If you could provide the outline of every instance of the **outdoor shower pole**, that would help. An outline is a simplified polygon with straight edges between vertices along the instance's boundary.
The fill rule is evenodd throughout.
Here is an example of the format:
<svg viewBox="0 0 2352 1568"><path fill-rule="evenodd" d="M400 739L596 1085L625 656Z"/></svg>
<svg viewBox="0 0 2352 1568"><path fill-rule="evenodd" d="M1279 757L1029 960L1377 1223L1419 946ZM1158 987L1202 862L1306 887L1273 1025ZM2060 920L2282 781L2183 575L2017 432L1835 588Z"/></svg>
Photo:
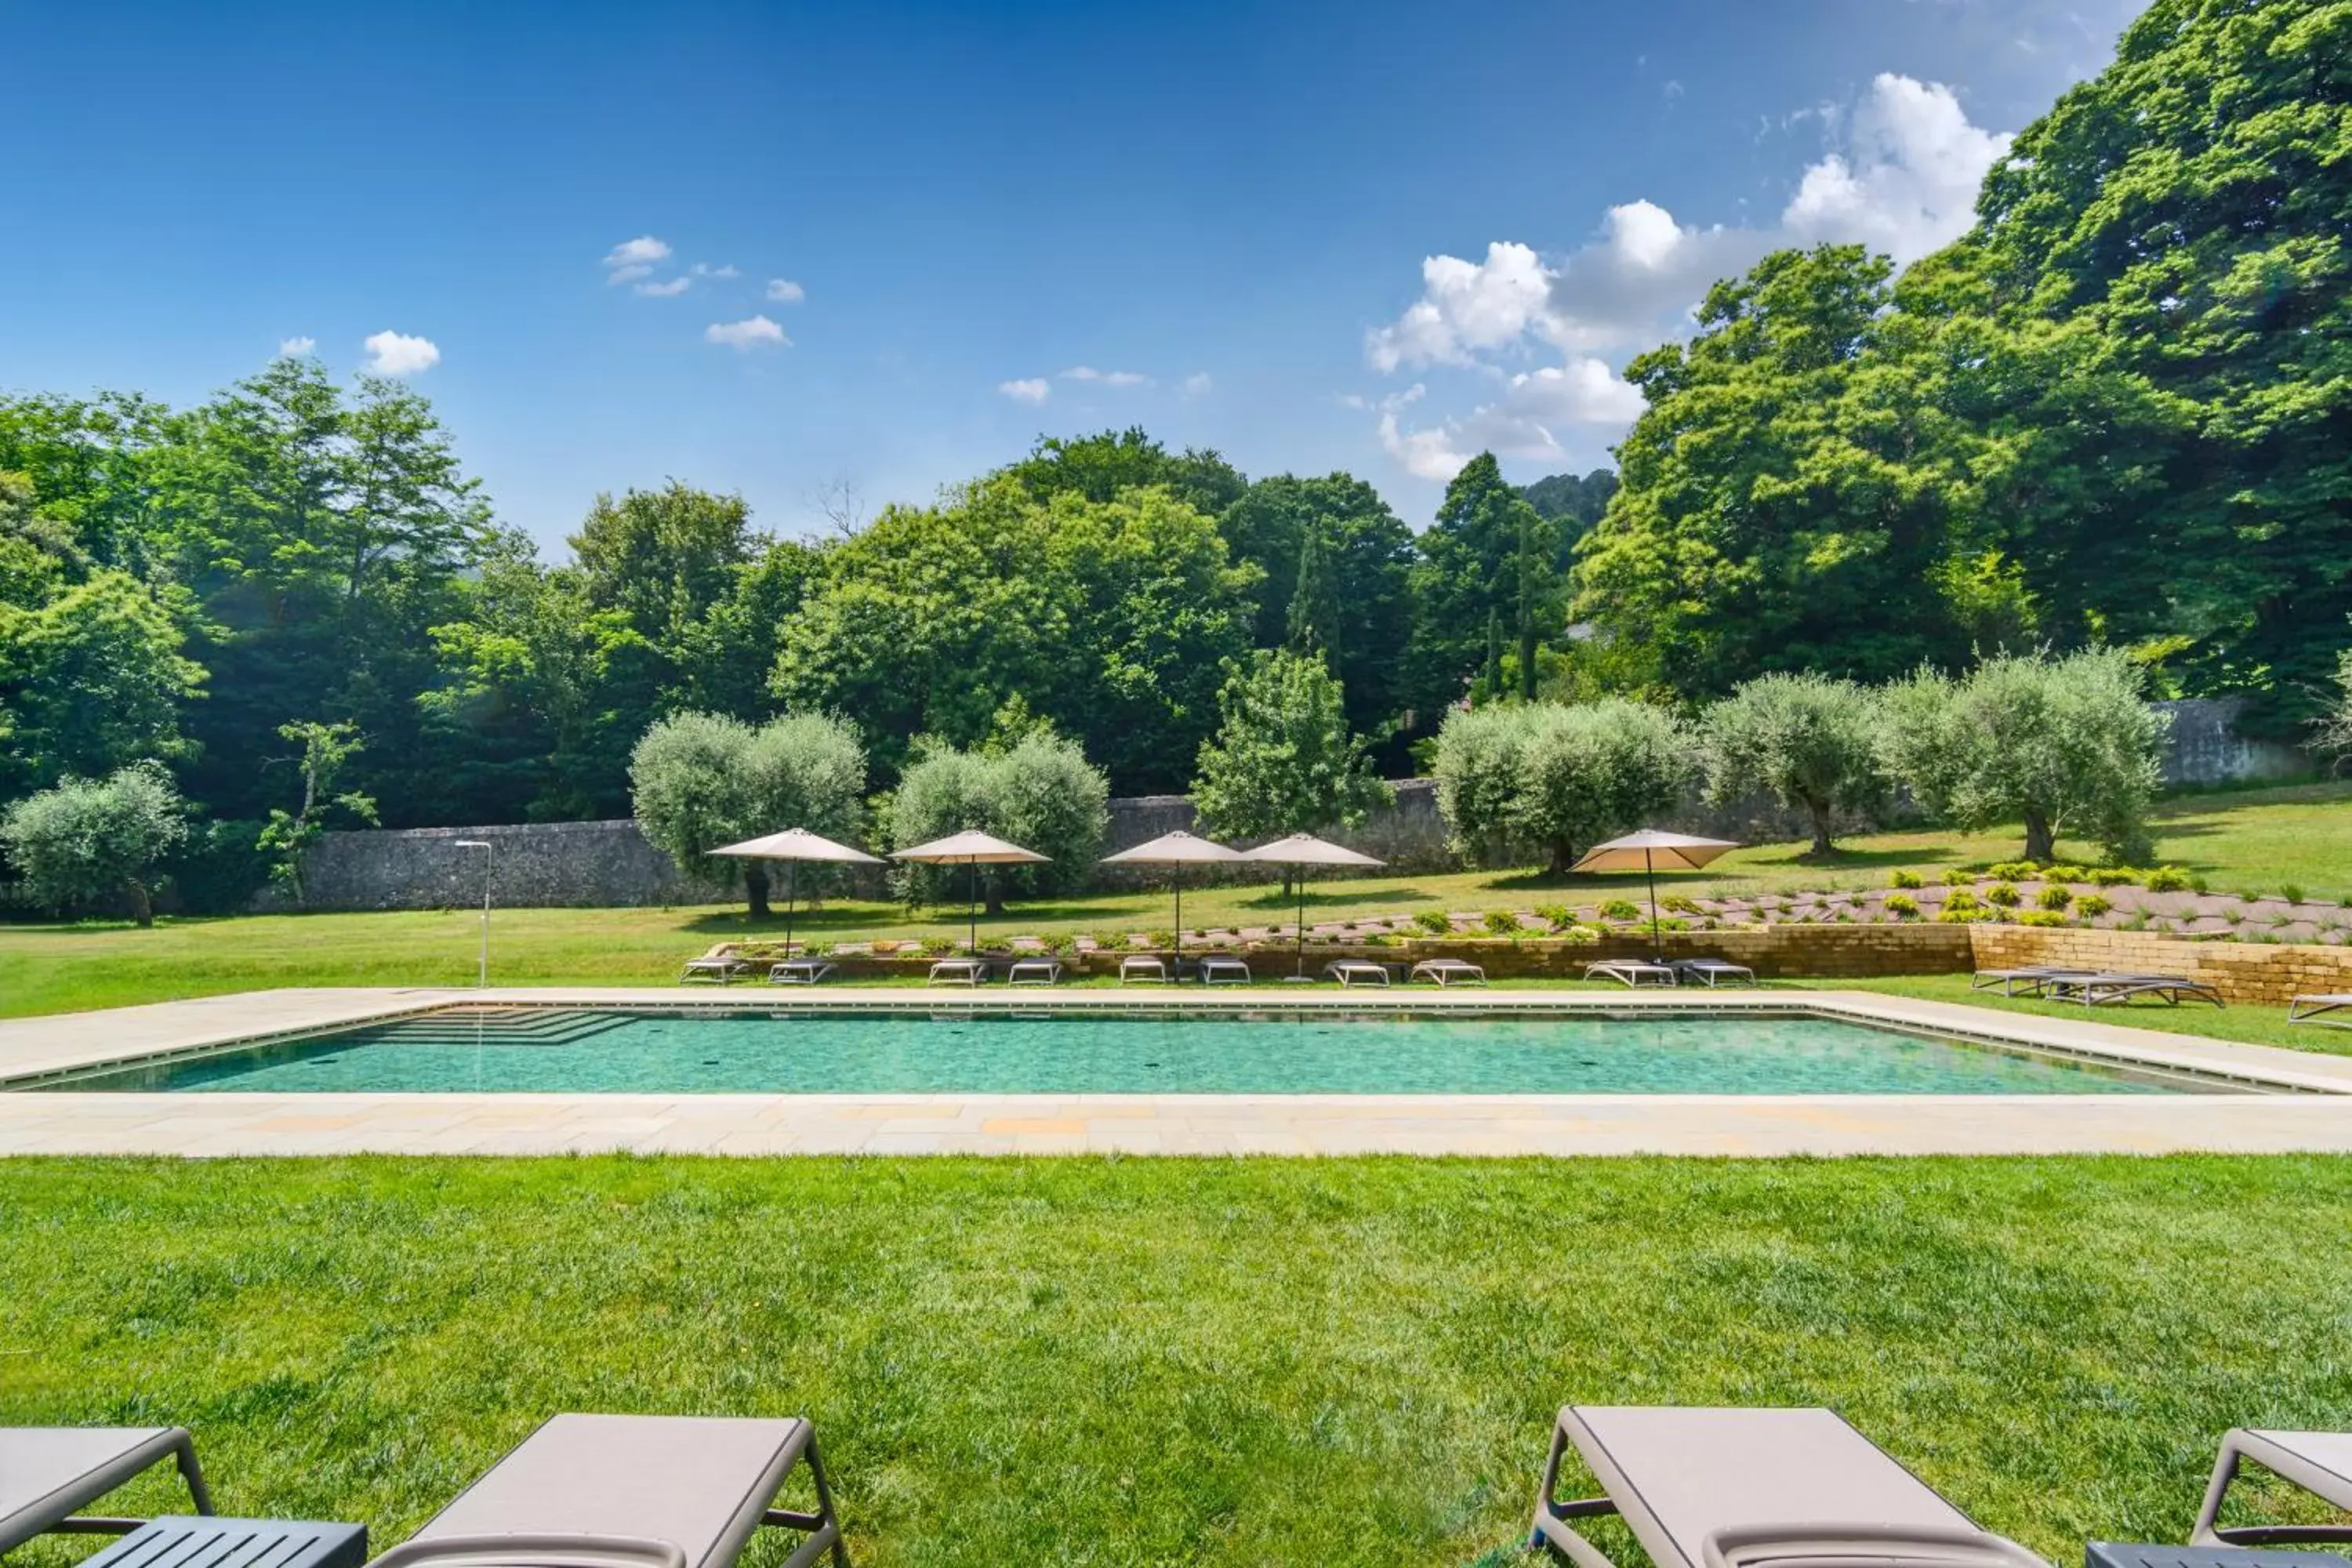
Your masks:
<svg viewBox="0 0 2352 1568"><path fill-rule="evenodd" d="M478 988L487 988L490 912L491 907L493 846L490 842L480 840L458 840L454 847L469 849L478 848L485 853L485 862L478 981Z"/></svg>

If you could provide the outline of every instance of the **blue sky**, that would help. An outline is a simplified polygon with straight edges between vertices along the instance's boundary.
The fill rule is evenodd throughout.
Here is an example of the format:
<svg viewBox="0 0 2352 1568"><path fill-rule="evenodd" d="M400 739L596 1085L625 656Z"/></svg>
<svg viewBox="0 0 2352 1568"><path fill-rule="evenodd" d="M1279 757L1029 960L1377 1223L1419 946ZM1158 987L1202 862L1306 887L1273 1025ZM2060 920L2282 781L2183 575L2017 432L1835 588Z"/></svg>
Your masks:
<svg viewBox="0 0 2352 1568"><path fill-rule="evenodd" d="M791 533L824 526L817 498L846 481L869 510L1013 458L1037 436L1139 423L1173 446L1215 446L1250 473L1349 469L1372 481L1419 527L1463 456L1493 445L1517 479L1601 461L1630 409L1616 367L1675 328L1707 279L1790 239L1863 238L1907 257L1956 233L1983 163L2070 82L2100 68L2139 0L1669 0L1569 4L612 5L16 5L0 69L0 388L202 397L302 339L338 374L380 360L432 397L506 519L559 548L594 493L676 478L746 495L763 526Z"/></svg>

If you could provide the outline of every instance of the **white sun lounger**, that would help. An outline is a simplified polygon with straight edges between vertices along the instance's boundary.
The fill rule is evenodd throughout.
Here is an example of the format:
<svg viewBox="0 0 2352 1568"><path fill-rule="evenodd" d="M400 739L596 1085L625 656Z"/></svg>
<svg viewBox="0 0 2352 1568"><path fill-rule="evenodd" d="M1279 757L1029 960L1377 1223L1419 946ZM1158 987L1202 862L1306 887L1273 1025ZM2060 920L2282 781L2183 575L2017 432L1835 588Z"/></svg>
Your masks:
<svg viewBox="0 0 2352 1568"><path fill-rule="evenodd" d="M1062 964L1054 958L1024 958L1014 961L1010 966L1007 974L1007 985L1037 985L1051 986L1059 984L1062 973Z"/></svg>
<svg viewBox="0 0 2352 1568"><path fill-rule="evenodd" d="M401 1546L377 1559L373 1568L520 1568L523 1565L642 1564L644 1568L730 1568L762 1524L803 1532L782 1568L805 1568L830 1551L838 1568L848 1561L810 1423L803 1419L567 1414L552 1416ZM804 1465L814 1485L817 1507L810 1513L776 1508L773 1501L791 1475Z"/></svg>
<svg viewBox="0 0 2352 1568"><path fill-rule="evenodd" d="M1423 961L1413 966L1407 980L1428 979L1443 988L1454 984L1487 984L1486 976L1483 967L1460 959L1440 958Z"/></svg>
<svg viewBox="0 0 2352 1568"><path fill-rule="evenodd" d="M165 1458L174 1460L199 1515L215 1511L197 1462L191 1434L183 1427L0 1427L0 1555L37 1536L51 1532L129 1533L144 1521L131 1519L81 1516L79 1511Z"/></svg>
<svg viewBox="0 0 2352 1568"><path fill-rule="evenodd" d="M1138 954L1121 957L1118 977L1122 984L1137 982L1166 984L1170 977L1166 962L1157 954Z"/></svg>
<svg viewBox="0 0 2352 1568"><path fill-rule="evenodd" d="M1727 983L1753 986L1757 984L1757 977L1752 967L1717 958L1707 957L1675 960L1669 965L1676 973L1678 982L1696 982L1711 989Z"/></svg>
<svg viewBox="0 0 2352 1568"><path fill-rule="evenodd" d="M1253 982L1253 974L1247 963L1240 958L1225 954L1213 954L1201 958L1198 968L1201 980L1204 985L1229 984L1250 985Z"/></svg>
<svg viewBox="0 0 2352 1568"><path fill-rule="evenodd" d="M1616 1568L1614 1563L1573 1527L1573 1521L1617 1513L1657 1568L1751 1568L1780 1562L1816 1568L1843 1558L1857 1568L2049 1568L2043 1561L2016 1543L1987 1532L1834 1413L1825 1409L1628 1407L1570 1406L1559 1412L1528 1544L1550 1548L1581 1568ZM1571 1446L1598 1480L1603 1496L1570 1501L1554 1500L1562 1459Z"/></svg>
<svg viewBox="0 0 2352 1568"><path fill-rule="evenodd" d="M2297 995L2292 998L2288 1020L2292 1023L2308 1022L2327 1024L2331 1026L2352 1026L2352 1019L2330 1017L2331 1014L2352 1009L2352 994L2316 994Z"/></svg>
<svg viewBox="0 0 2352 1568"><path fill-rule="evenodd" d="M835 973L836 966L829 961L811 958L783 960L772 964L767 979L771 984L813 985L819 984Z"/></svg>
<svg viewBox="0 0 2352 1568"><path fill-rule="evenodd" d="M1584 979L1604 978L1616 980L1631 988L1647 984L1671 986L1677 984L1676 972L1667 964L1643 960L1617 959L1593 962L1586 965Z"/></svg>
<svg viewBox="0 0 2352 1568"><path fill-rule="evenodd" d="M679 984L728 984L748 973L751 965L744 961L733 958L707 956L688 960L683 966L679 977Z"/></svg>
<svg viewBox="0 0 2352 1568"><path fill-rule="evenodd" d="M2284 1542L2352 1543L2352 1526L2332 1525L2220 1527L2217 1522L2223 1499L2242 1461L2249 1459L2339 1510L2352 1512L2352 1433L2238 1429L2226 1433L2190 1540L2191 1545L2263 1546Z"/></svg>
<svg viewBox="0 0 2352 1568"><path fill-rule="evenodd" d="M977 987L986 978L987 965L984 960L969 957L950 957L937 960L929 967L927 983L930 984L961 984Z"/></svg>
<svg viewBox="0 0 2352 1568"><path fill-rule="evenodd" d="M1331 961L1324 966L1325 978L1335 980L1345 989L1362 984L1385 988L1391 984L1389 970L1383 965L1370 961L1343 959Z"/></svg>

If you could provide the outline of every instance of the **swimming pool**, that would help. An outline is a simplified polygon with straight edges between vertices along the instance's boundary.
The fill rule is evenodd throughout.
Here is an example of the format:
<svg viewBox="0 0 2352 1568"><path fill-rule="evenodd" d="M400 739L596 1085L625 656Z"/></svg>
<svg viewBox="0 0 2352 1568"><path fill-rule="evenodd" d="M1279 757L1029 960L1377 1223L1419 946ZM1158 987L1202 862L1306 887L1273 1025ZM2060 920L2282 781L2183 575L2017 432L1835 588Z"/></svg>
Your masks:
<svg viewBox="0 0 2352 1568"><path fill-rule="evenodd" d="M2195 1087L2084 1062L1791 1012L1605 1016L1347 1013L1097 1016L854 1011L679 1013L536 1008L494 1013L452 1009L328 1034L119 1067L54 1082L57 1089L196 1092L819 1093L2003 1095L2165 1094Z"/></svg>

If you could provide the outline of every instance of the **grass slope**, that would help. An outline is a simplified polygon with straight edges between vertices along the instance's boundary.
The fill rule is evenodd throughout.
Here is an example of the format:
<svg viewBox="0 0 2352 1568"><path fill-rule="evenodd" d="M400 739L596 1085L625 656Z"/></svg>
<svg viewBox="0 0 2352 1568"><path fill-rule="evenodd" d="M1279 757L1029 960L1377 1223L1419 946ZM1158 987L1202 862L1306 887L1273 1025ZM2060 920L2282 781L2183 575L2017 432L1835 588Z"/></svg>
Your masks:
<svg viewBox="0 0 2352 1568"><path fill-rule="evenodd" d="M825 1441L861 1564L1494 1563L1515 1562L1551 1414L1562 1401L1832 1405L1981 1521L2070 1563L2086 1539L2183 1540L2217 1437L2227 1426L2341 1426L2352 1396L2352 1161L2309 1159L1857 1161L716 1161L598 1159L540 1161L11 1162L0 1183L0 1421L190 1424L226 1512L365 1520L380 1550L399 1539L551 1410L808 1413ZM89 1549L52 1541L11 1560L52 1568ZM132 1500L174 1507L160 1479Z"/></svg>

